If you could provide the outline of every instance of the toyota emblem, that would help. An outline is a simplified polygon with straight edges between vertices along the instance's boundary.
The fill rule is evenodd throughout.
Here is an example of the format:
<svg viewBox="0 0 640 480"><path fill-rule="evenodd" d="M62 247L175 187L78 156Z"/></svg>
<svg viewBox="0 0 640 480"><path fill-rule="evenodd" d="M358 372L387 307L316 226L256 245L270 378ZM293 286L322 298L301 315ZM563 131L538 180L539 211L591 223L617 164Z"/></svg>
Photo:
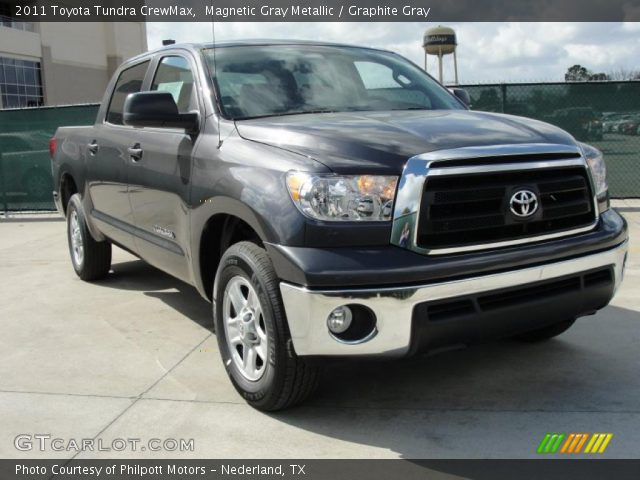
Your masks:
<svg viewBox="0 0 640 480"><path fill-rule="evenodd" d="M529 190L520 190L513 194L510 200L510 210L516 217L523 218L527 218L533 215L538 210L538 199L536 194Z"/></svg>

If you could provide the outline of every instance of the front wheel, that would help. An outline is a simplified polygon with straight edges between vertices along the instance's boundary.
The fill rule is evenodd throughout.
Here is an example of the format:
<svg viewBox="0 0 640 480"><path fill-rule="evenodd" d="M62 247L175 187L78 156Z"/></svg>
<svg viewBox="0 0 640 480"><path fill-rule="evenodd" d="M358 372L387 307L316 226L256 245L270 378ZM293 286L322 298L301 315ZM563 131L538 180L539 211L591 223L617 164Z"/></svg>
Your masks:
<svg viewBox="0 0 640 480"><path fill-rule="evenodd" d="M269 258L264 249L250 242L240 242L230 247L222 257L214 285L214 319L218 343L224 366L235 388L251 406L264 411L275 411L285 409L303 401L316 389L318 377L318 369L297 356L293 348L279 290L279 282Z"/></svg>

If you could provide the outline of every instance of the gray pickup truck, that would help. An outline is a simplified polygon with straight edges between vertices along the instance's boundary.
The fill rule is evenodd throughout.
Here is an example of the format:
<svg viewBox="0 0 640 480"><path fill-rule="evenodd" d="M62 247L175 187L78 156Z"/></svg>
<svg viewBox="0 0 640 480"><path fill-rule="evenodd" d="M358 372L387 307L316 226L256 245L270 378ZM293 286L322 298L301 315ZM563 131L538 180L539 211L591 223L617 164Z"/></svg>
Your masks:
<svg viewBox="0 0 640 480"><path fill-rule="evenodd" d="M607 305L622 279L627 249L627 225L609 205L603 154L553 126L526 118L469 111L463 91L445 89L413 63L389 51L323 43L259 41L201 45L173 45L133 58L119 68L107 89L94 126L60 128L51 142L55 202L67 219L69 249L74 270L85 281L104 278L110 270L112 245L118 246L193 286L210 302L223 363L236 389L255 408L275 411L301 402L315 389L322 360L352 357L398 357L455 345L468 345L506 336L536 342L564 332L579 317L591 314Z"/></svg>

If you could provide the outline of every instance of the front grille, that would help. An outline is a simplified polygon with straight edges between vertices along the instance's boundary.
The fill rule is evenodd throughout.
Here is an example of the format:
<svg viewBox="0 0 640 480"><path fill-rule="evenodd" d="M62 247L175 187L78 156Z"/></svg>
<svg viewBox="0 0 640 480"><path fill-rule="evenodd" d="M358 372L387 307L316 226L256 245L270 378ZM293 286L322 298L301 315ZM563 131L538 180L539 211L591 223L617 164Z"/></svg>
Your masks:
<svg viewBox="0 0 640 480"><path fill-rule="evenodd" d="M582 166L484 173L427 176L422 197L417 235L417 247L429 249L451 248L514 240L571 230L591 225L595 219L592 193L586 169ZM510 210L510 200L514 193L524 189L534 192L540 204L535 214L525 219L516 217Z"/></svg>

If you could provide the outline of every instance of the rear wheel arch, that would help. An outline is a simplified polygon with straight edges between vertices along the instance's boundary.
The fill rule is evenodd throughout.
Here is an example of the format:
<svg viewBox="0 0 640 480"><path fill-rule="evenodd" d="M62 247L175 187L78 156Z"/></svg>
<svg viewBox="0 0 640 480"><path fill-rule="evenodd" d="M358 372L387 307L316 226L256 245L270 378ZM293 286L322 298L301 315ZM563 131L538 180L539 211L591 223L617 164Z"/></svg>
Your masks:
<svg viewBox="0 0 640 480"><path fill-rule="evenodd" d="M93 239L100 242L108 240L97 227L92 220L91 214L92 210L91 200L83 190L84 185L77 182L77 176L73 174L68 170L60 175L59 190L60 200L64 215L68 217L69 202L73 195L78 194L81 203L84 209L86 225Z"/></svg>
<svg viewBox="0 0 640 480"><path fill-rule="evenodd" d="M61 175L60 184L60 197L63 210L64 213L67 214L67 209L69 201L74 194L79 193L76 181L70 172L66 172Z"/></svg>
<svg viewBox="0 0 640 480"><path fill-rule="evenodd" d="M96 241L93 237L88 228L86 214L79 194L74 194L69 201L69 211L67 217L67 232L69 249L72 265L76 273L82 280L89 281L98 280L104 278L108 273L110 269L112 254L111 244L107 241Z"/></svg>

